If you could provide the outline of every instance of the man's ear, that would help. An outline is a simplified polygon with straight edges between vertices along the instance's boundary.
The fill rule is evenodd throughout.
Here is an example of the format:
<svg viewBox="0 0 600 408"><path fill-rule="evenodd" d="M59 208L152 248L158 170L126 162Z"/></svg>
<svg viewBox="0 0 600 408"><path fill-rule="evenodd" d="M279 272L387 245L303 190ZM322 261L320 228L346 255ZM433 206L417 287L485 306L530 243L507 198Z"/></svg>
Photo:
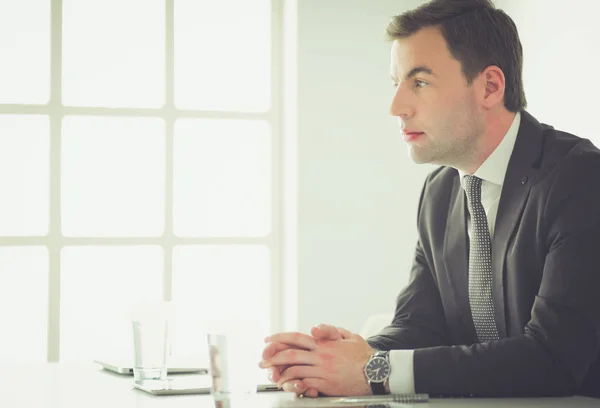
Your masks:
<svg viewBox="0 0 600 408"><path fill-rule="evenodd" d="M501 103L504 101L505 83L505 77L503 71L498 66L492 65L487 67L480 73L479 78L481 82L481 103L484 108L490 109Z"/></svg>

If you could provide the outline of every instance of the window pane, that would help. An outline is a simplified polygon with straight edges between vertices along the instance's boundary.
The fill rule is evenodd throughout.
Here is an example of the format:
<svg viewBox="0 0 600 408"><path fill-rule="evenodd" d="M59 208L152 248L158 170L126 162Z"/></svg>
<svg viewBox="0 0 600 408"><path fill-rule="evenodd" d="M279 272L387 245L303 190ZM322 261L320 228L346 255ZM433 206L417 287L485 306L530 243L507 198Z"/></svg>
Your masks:
<svg viewBox="0 0 600 408"><path fill-rule="evenodd" d="M129 321L131 309L137 302L162 300L163 253L162 248L153 246L130 247L65 247L61 254L61 316L60 361L88 362L104 357L121 358L131 358L133 354L132 330Z"/></svg>
<svg viewBox="0 0 600 408"><path fill-rule="evenodd" d="M164 120L152 118L81 117L66 117L63 122L62 151L62 228L65 236L159 236L164 232L164 198L165 152Z"/></svg>
<svg viewBox="0 0 600 408"><path fill-rule="evenodd" d="M173 302L176 307L177 346L183 355L192 354L197 350L198 344L205 342L204 334L210 322L247 321L255 323L257 331L265 335L269 332L270 269L269 249L263 246L207 245L175 246L173 254Z"/></svg>
<svg viewBox="0 0 600 408"><path fill-rule="evenodd" d="M46 361L47 339L48 281L48 252L46 247L0 247L0 308L2 312L2 336L0 336L0 361L17 363L30 362L40 363Z"/></svg>
<svg viewBox="0 0 600 408"><path fill-rule="evenodd" d="M267 111L270 107L270 21L271 17L270 0L175 0L175 103L180 108L184 108L225 111Z"/></svg>
<svg viewBox="0 0 600 408"><path fill-rule="evenodd" d="M63 101L66 105L114 107L159 107L164 104L165 26L165 9L164 0L63 0Z"/></svg>
<svg viewBox="0 0 600 408"><path fill-rule="evenodd" d="M271 162L270 129L267 123L262 121L241 121L182 119L175 123L174 158L174 231L178 236L260 236L270 233L270 196Z"/></svg>
<svg viewBox="0 0 600 408"><path fill-rule="evenodd" d="M49 218L49 122L47 116L37 115L0 115L0 190L2 194L0 201L0 236L42 236L47 234Z"/></svg>
<svg viewBox="0 0 600 408"><path fill-rule="evenodd" d="M0 1L0 62L0 103L7 103L24 104L28 103L43 104L48 102L50 89L49 81L50 77L50 0L20 0L18 1Z"/></svg>

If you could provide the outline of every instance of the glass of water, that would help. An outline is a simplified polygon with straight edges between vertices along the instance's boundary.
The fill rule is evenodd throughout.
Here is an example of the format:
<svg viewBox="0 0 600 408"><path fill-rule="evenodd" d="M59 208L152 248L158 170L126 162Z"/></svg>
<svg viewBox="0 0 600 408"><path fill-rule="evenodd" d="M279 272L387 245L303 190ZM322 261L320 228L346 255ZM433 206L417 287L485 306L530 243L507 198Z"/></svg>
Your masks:
<svg viewBox="0 0 600 408"><path fill-rule="evenodd" d="M262 380L263 374L255 362L260 359L263 344L261 335L257 328L248 322L228 322L230 324L216 331L214 326L207 336L210 375L212 380L211 393L216 401L234 396L249 397L257 393L257 384L267 382Z"/></svg>
<svg viewBox="0 0 600 408"><path fill-rule="evenodd" d="M167 378L167 365L171 350L170 325L172 322L172 310L170 302L158 302L139 305L136 309L132 318L133 339L134 347L134 363L133 367L134 375L134 381L138 382L151 380L160 381L165 381Z"/></svg>

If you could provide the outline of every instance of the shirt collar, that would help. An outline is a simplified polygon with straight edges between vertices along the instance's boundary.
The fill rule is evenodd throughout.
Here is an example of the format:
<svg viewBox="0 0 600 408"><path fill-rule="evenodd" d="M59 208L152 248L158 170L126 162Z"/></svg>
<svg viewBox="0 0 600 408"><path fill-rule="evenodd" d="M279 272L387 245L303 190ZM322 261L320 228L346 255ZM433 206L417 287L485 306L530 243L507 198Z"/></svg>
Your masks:
<svg viewBox="0 0 600 408"><path fill-rule="evenodd" d="M521 118L520 112L517 112L509 129L500 143L496 148L477 170L474 174L474 176L497 185L502 186L516 140ZM463 177L466 173L458 170L462 186Z"/></svg>

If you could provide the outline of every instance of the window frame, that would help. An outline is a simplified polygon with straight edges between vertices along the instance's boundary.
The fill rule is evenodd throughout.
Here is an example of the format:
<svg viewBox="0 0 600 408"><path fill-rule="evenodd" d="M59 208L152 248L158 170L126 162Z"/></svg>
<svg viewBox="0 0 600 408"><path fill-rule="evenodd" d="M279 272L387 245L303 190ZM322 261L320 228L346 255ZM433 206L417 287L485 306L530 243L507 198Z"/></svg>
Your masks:
<svg viewBox="0 0 600 408"><path fill-rule="evenodd" d="M175 0L165 0L165 53L165 105L160 108L120 108L65 106L62 102L62 0L50 0L50 98L47 104L0 104L0 114L40 114L48 117L50 125L50 163L49 176L50 182L49 223L48 234L44 236L0 236L0 246L45 246L48 250L49 261L48 270L47 341L46 360L51 363L60 361L61 251L65 246L105 245L129 246L134 245L159 245L164 250L163 300L172 300L172 260L173 250L177 245L212 244L265 245L270 251L271 269L269 330L280 330L283 326L283 285L283 216L284 212L283 129L283 40L284 0L271 0L271 109L265 112L231 112L178 109L174 102L174 14ZM63 118L68 115L156 117L164 119L166 126L166 161L164 227L163 235L158 237L65 237L61 231L61 127ZM264 120L271 125L271 233L263 237L229 237L225 238L195 237L178 237L173 232L173 145L175 121L180 118L239 119Z"/></svg>

